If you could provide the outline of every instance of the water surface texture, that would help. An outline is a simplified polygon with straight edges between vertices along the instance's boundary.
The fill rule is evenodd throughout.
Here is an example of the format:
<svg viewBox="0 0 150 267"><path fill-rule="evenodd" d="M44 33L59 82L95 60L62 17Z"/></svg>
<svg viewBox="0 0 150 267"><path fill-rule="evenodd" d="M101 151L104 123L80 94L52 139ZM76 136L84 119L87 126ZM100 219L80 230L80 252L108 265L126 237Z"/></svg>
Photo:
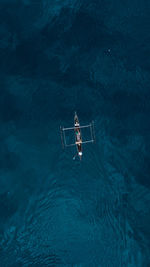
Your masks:
<svg viewBox="0 0 150 267"><path fill-rule="evenodd" d="M84 267L150 267L150 90L150 1L144 0L122 1L90 0L0 0L0 140L0 267L42 267L47 266ZM73 117L76 109L81 124L86 124L93 120L95 121L96 145L85 145L83 149L83 162L71 160L76 151L73 147L62 151L59 129L60 125L68 127L73 126Z"/></svg>

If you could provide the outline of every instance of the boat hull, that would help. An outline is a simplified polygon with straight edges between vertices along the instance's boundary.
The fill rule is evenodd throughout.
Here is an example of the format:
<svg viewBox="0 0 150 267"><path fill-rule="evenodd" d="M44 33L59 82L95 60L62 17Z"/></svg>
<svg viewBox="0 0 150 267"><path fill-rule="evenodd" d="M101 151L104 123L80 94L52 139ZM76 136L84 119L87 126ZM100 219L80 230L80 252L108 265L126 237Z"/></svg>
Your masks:
<svg viewBox="0 0 150 267"><path fill-rule="evenodd" d="M75 141L77 149L78 155L81 161L82 155L82 139L80 125L78 117L75 111L74 122L74 127L75 137Z"/></svg>

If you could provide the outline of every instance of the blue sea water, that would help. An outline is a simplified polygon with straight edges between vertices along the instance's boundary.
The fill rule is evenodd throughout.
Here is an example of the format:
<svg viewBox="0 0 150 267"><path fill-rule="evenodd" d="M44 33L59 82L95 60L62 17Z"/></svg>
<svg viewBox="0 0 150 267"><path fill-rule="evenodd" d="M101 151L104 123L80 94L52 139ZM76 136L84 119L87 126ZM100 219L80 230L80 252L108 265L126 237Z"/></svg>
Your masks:
<svg viewBox="0 0 150 267"><path fill-rule="evenodd" d="M87 267L150 267L150 93L149 89L150 81L150 2L146 0L120 1L95 0L91 1L86 0L41 0L0 0L0 142L0 267L7 267L42 267L46 266ZM73 117L76 109L81 124L86 124L95 120L96 143L83 146L83 161L72 160L75 151L74 147L62 151L59 126L73 126Z"/></svg>

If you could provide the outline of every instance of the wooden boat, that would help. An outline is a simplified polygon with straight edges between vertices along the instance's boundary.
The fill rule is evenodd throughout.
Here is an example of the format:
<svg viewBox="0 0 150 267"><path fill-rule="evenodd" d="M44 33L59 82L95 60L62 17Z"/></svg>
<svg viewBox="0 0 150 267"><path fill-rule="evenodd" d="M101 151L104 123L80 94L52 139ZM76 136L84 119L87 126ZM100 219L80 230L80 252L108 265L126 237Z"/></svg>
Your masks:
<svg viewBox="0 0 150 267"><path fill-rule="evenodd" d="M82 145L86 143L93 143L95 140L94 123L94 122L91 123L87 125L81 126L80 125L78 117L76 112L75 111L74 120L74 127L65 128L60 126L61 136L62 146L63 148L76 145L75 146L77 147L77 154L72 158L75 159L77 155L79 156L80 160L81 160L83 153L82 149ZM75 143L67 144L66 139L65 132L70 130L74 130L75 138ZM90 135L91 135L89 140L82 140L81 129L84 128L90 128Z"/></svg>
<svg viewBox="0 0 150 267"><path fill-rule="evenodd" d="M77 114L76 113L75 111L74 121L74 125L75 139L75 143L77 147L77 149L78 155L81 161L82 155L82 141L81 132L80 125Z"/></svg>

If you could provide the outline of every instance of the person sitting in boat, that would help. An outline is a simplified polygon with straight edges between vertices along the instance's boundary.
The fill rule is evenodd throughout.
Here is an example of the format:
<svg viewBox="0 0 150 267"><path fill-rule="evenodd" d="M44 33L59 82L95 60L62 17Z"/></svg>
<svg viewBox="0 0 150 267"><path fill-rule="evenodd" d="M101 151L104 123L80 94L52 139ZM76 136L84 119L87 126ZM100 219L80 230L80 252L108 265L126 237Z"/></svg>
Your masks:
<svg viewBox="0 0 150 267"><path fill-rule="evenodd" d="M81 137L80 139L80 132L78 131L77 137L77 141L80 141Z"/></svg>
<svg viewBox="0 0 150 267"><path fill-rule="evenodd" d="M76 144L80 144L82 142L81 139L81 135L79 130L77 130L76 133L77 139Z"/></svg>

